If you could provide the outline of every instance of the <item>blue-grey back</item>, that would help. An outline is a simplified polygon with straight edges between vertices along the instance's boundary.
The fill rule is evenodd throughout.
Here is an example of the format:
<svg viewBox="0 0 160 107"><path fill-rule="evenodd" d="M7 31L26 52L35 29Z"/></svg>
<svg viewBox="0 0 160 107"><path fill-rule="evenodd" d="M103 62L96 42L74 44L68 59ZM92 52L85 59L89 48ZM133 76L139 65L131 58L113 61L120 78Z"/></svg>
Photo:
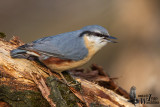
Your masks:
<svg viewBox="0 0 160 107"><path fill-rule="evenodd" d="M82 31L80 30L76 30L78 31L69 32L53 36L47 37L42 38L31 43L30 42L31 47L28 47L28 49L35 50L43 54L50 56L57 57L63 59L68 59L77 61L82 59L88 55L88 51L85 45L83 37L79 37L79 36Z"/></svg>

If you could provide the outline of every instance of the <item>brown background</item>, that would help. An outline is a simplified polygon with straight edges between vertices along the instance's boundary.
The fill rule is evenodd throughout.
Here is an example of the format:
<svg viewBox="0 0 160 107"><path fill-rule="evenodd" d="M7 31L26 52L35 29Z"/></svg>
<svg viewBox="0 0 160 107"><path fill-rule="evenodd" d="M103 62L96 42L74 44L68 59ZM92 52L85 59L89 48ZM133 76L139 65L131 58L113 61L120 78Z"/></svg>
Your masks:
<svg viewBox="0 0 160 107"><path fill-rule="evenodd" d="M109 44L98 53L85 67L90 65L91 63L95 63L103 66L106 72L112 77L118 77L117 83L124 88L129 91L130 87L134 85L137 87L137 94L152 94L160 99L160 47L160 1L158 0L86 0L82 1L74 0L62 0L64 1L56 0L5 0L0 2L0 32L6 33L8 39L14 35L18 36L25 42L30 42L39 38L80 29L81 28L87 25L93 25L95 24L100 25L108 29L110 35L117 37L119 43L115 44Z"/></svg>

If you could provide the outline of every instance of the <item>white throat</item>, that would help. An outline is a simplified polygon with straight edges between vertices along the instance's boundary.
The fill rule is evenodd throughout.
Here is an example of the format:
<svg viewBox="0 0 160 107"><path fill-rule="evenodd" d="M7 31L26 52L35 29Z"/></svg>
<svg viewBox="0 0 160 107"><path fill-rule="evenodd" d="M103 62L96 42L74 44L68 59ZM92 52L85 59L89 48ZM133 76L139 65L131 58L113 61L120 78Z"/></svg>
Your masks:
<svg viewBox="0 0 160 107"><path fill-rule="evenodd" d="M90 47L94 48L95 51L98 51L99 50L107 44L107 40L104 40L103 38L95 36L89 35L91 36L86 36L89 42L90 42L89 46L90 44Z"/></svg>

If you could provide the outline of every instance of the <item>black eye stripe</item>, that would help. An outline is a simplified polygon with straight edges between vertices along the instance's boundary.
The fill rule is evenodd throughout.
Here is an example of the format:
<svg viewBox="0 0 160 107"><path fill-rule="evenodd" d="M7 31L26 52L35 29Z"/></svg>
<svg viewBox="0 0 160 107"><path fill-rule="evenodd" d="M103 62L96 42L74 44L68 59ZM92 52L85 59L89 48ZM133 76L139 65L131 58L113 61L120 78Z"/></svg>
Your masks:
<svg viewBox="0 0 160 107"><path fill-rule="evenodd" d="M101 34L96 32L86 31L84 33L83 31L80 35L81 38L84 34L93 35L100 37L104 37L104 39L108 37L108 35Z"/></svg>
<svg viewBox="0 0 160 107"><path fill-rule="evenodd" d="M81 38L84 34L91 34L91 32L89 31L84 31L86 32L82 32L80 35Z"/></svg>

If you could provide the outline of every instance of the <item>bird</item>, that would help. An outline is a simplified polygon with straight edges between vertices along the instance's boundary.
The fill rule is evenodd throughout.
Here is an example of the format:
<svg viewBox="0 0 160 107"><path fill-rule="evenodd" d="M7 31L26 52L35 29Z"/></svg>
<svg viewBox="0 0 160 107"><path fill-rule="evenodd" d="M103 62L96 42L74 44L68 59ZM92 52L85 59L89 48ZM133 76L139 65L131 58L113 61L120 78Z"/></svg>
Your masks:
<svg viewBox="0 0 160 107"><path fill-rule="evenodd" d="M62 73L64 71L72 69L81 66L86 63L103 47L109 42L113 43L117 43L118 42L112 40L114 39L118 39L114 37L109 35L108 31L104 27L97 25L90 25L84 27L79 30L64 33L52 36L44 37L40 39L34 41L30 43L25 44L17 48L10 51L10 54L12 58L23 58L27 59L30 57L34 57L38 58L39 61L45 65L50 69L55 72L59 73L66 84L67 82Z"/></svg>

